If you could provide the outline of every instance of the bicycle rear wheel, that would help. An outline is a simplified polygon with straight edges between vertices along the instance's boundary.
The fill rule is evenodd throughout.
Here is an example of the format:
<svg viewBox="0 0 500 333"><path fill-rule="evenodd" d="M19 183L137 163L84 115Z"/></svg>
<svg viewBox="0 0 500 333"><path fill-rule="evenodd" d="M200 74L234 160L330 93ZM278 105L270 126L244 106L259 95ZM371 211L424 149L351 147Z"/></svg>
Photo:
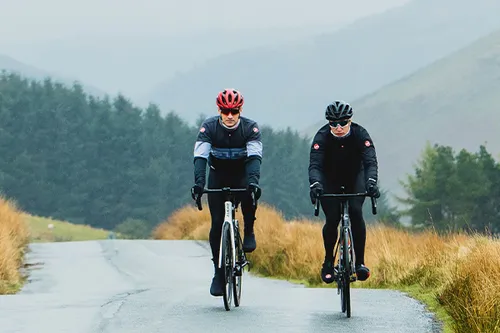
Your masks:
<svg viewBox="0 0 500 333"><path fill-rule="evenodd" d="M240 234L235 227L235 241L236 257L237 263L235 266L235 271L233 275L233 287L234 301L235 307L238 307L240 304L242 289L243 271L245 269L241 266L244 264L245 258L243 252L242 244Z"/></svg>
<svg viewBox="0 0 500 333"><path fill-rule="evenodd" d="M222 269L224 285L223 296L224 305L227 312L231 309L232 296L233 286L233 267L231 237L230 230L230 226L228 223L224 223L223 225L221 241L222 243Z"/></svg>

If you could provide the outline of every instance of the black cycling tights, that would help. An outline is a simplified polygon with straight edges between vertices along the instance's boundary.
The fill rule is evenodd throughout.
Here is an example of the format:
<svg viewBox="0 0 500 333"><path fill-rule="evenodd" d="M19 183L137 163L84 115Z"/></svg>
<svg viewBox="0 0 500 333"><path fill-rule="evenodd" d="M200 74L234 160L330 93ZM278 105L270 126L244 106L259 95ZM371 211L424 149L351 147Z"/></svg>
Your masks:
<svg viewBox="0 0 500 333"><path fill-rule="evenodd" d="M326 222L323 228L323 235L325 251L325 259L333 260L334 249L338 236L338 226L340 222L340 204L337 198L331 198L325 197L321 199L321 205L326 217ZM351 228L353 237L356 260L355 265L364 264L364 253L366 238L366 228L362 213L362 208L365 198L361 197L359 198L353 198L349 200L349 214L351 222ZM341 254L337 253L337 257Z"/></svg>
<svg viewBox="0 0 500 333"><path fill-rule="evenodd" d="M210 193L208 196L208 203L211 215L211 227L209 235L209 241L213 257L216 264L218 261L222 225L224 221L225 212L224 201L224 195L221 193ZM243 232L242 234L242 228L245 231L253 231L253 227L255 219L255 215L256 209L253 207L251 195L246 192L236 193L244 220L239 222L241 238L245 237ZM208 183L208 188L220 188L225 186L229 186L235 188L245 188L245 180L243 177L233 176L232 179L217 174L211 170Z"/></svg>

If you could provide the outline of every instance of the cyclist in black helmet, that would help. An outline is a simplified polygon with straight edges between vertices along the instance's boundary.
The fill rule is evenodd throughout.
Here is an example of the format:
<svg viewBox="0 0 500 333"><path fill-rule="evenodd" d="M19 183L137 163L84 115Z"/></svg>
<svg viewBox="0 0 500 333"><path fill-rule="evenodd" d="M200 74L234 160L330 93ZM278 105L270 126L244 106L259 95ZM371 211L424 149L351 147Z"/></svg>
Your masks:
<svg viewBox="0 0 500 333"><path fill-rule="evenodd" d="M353 113L352 107L346 102L337 100L326 107L325 116L329 123L320 128L316 134L311 145L309 171L310 193L311 201L313 205L322 193L339 193L341 185L345 187L346 193L354 193L367 191L370 196L381 197L377 186L378 174L378 166L375 147L370 136L365 128L351 120ZM325 197L320 199L320 203L327 220L323 228L323 236L325 252L325 258L321 272L322 280L326 283L333 283L335 272L333 258L334 249L338 236L338 229L340 210L340 205L337 198ZM364 255L366 236L366 228L362 213L364 197L349 199L349 211L354 244L356 274L358 280L365 281L370 275L370 270L364 264Z"/></svg>

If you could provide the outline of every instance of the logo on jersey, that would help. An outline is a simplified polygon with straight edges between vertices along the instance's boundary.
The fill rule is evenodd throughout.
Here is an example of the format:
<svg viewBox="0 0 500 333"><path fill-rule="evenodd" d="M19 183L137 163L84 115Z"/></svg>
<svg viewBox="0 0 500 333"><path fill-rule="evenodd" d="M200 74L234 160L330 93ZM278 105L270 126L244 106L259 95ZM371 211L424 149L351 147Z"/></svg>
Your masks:
<svg viewBox="0 0 500 333"><path fill-rule="evenodd" d="M371 145L371 144L367 139L365 142L365 146L368 147L372 146Z"/></svg>
<svg viewBox="0 0 500 333"><path fill-rule="evenodd" d="M200 130L201 133L204 133L206 129L204 128L206 127L201 127Z"/></svg>
<svg viewBox="0 0 500 333"><path fill-rule="evenodd" d="M315 143L313 147L316 151L317 150L319 149L319 144Z"/></svg>

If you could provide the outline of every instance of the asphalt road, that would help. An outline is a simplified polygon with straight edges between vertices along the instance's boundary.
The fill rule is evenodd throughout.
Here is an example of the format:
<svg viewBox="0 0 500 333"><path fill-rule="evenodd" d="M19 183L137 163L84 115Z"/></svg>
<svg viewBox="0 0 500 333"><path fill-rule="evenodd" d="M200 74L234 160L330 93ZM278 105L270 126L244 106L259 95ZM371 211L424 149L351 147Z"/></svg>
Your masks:
<svg viewBox="0 0 500 333"><path fill-rule="evenodd" d="M352 318L347 318L340 311L340 301L335 289L326 288L308 288L283 281L253 277L246 272L243 283L242 305L226 313L221 297L215 298L208 293L213 271L208 248L205 243L190 241L143 241L108 240L104 241L32 244L27 263L32 264L29 281L18 295L0 296L0 333L24 332L37 333L47 332L98 333L209 332L316 332L399 332L412 333L439 332L439 327L422 305L400 293L391 291L352 289Z"/></svg>

